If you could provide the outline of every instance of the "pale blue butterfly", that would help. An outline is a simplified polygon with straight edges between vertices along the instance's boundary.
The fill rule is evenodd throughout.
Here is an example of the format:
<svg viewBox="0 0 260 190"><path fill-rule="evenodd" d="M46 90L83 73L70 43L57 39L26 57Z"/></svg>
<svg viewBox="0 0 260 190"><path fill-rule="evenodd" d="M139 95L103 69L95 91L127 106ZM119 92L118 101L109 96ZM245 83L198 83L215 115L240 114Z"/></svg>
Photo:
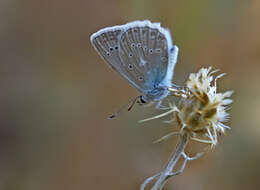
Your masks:
<svg viewBox="0 0 260 190"><path fill-rule="evenodd" d="M160 26L160 23L153 23L148 20L143 21L135 21L122 25L104 28L91 35L91 43L102 58L116 71L142 93L142 95L137 97L131 101L132 105L128 109L129 111L137 99L139 104L155 101L156 102L161 102L169 93L168 88L173 86L171 82L174 71L174 67L176 63L178 54L178 47L173 44L169 30ZM111 118L116 116L114 114Z"/></svg>

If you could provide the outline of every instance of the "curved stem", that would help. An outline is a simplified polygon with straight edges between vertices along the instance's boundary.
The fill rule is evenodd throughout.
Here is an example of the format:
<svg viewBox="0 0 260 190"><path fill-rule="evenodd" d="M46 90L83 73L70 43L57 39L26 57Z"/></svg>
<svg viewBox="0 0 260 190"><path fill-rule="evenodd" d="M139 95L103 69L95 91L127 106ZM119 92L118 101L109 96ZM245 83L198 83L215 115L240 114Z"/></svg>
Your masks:
<svg viewBox="0 0 260 190"><path fill-rule="evenodd" d="M184 151L185 148L187 144L189 139L189 135L185 133L181 136L181 138L179 142L176 146L175 150L171 156L170 159L167 164L165 168L158 179L154 185L151 190L161 190L164 185L165 184L167 179L171 176L172 176L172 172L174 167L178 161Z"/></svg>

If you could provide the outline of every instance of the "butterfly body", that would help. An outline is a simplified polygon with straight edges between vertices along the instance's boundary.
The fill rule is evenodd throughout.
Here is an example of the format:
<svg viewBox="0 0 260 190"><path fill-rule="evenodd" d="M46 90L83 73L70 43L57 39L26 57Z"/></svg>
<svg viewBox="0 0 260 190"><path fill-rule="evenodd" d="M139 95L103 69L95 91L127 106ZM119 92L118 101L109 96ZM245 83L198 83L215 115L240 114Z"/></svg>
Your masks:
<svg viewBox="0 0 260 190"><path fill-rule="evenodd" d="M124 25L109 27L100 30L91 36L91 41L96 50L103 59L116 71L132 85L143 94L140 97L140 102L162 101L169 93L168 88L172 86L171 79L172 81L174 67L176 63L178 54L178 47L173 45L172 42L170 32L166 29L161 27L159 23L153 23L147 20L143 21L136 21L128 23Z"/></svg>

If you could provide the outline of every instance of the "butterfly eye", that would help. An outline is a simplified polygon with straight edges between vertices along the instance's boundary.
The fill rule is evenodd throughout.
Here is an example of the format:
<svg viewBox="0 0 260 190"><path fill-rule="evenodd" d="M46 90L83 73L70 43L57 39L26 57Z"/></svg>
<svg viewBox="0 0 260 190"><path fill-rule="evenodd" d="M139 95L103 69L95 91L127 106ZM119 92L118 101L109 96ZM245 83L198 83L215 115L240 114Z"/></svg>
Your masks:
<svg viewBox="0 0 260 190"><path fill-rule="evenodd" d="M141 43L138 43L137 46L139 49L141 47Z"/></svg>
<svg viewBox="0 0 260 190"><path fill-rule="evenodd" d="M149 51L151 55L153 52L153 50L151 49Z"/></svg>
<svg viewBox="0 0 260 190"><path fill-rule="evenodd" d="M132 64L129 64L128 66L129 70L133 70L133 68Z"/></svg>
<svg viewBox="0 0 260 190"><path fill-rule="evenodd" d="M113 47L110 47L110 51L113 51Z"/></svg>
<svg viewBox="0 0 260 190"><path fill-rule="evenodd" d="M131 47L133 47L134 49L135 45L134 42L133 44L132 42Z"/></svg>
<svg viewBox="0 0 260 190"><path fill-rule="evenodd" d="M130 57L132 57L134 55L130 53L129 56Z"/></svg>
<svg viewBox="0 0 260 190"><path fill-rule="evenodd" d="M108 55L106 56L110 56L110 53L109 52L105 53Z"/></svg>
<svg viewBox="0 0 260 190"><path fill-rule="evenodd" d="M115 50L119 49L117 48L119 47L115 46Z"/></svg>

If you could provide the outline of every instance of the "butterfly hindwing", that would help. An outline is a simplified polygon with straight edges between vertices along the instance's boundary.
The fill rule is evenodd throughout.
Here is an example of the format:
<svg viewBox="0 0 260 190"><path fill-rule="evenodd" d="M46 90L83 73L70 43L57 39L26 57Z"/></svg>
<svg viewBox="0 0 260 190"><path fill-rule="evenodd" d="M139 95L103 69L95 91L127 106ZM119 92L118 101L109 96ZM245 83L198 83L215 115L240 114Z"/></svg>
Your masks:
<svg viewBox="0 0 260 190"><path fill-rule="evenodd" d="M155 24L147 23L146 26L144 22L143 26L137 26L129 27L122 35L120 41L120 49L119 54L123 63L131 67L135 70L139 71L139 75L134 77L138 79L138 81L136 81L137 85L141 87L144 92L151 90L155 85L160 83L165 77L167 72L168 62L168 45L167 40L165 35L159 31L159 26Z"/></svg>

